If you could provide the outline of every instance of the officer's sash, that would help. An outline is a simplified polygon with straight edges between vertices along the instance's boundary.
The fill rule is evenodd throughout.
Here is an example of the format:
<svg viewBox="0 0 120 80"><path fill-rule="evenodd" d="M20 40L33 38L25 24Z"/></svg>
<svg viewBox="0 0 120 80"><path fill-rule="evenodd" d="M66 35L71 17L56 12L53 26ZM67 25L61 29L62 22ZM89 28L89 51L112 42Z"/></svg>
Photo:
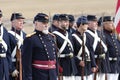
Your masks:
<svg viewBox="0 0 120 80"><path fill-rule="evenodd" d="M86 34L84 32L84 39L85 51L89 57L89 53L90 54L88 49L85 44L86 42ZM82 40L77 36L79 35L73 34L71 35L74 36L77 41L78 41L81 46L82 44ZM78 58L78 59L82 60L80 56L81 56L83 47L81 47L79 51L77 56Z"/></svg>
<svg viewBox="0 0 120 80"><path fill-rule="evenodd" d="M19 35L13 31L7 31L14 36L16 39L17 37L18 42L17 43L19 49L20 47L23 43L23 34L21 30L21 35ZM16 54L16 51L17 47L16 45L13 51L12 50L12 54L11 57L12 55L12 60L13 62L17 60L14 58Z"/></svg>
<svg viewBox="0 0 120 80"><path fill-rule="evenodd" d="M54 31L53 33L59 36L64 39L64 42L59 50L60 53L62 53L65 48L67 44L68 43L69 43L73 51L73 47L72 44L68 38L68 32L66 32L66 36L65 36L59 32L58 31Z"/></svg>
<svg viewBox="0 0 120 80"><path fill-rule="evenodd" d="M1 26L1 31L0 42L4 47L7 52L7 45L3 39L3 26Z"/></svg>
<svg viewBox="0 0 120 80"><path fill-rule="evenodd" d="M100 39L96 31L95 30L95 34L89 30L85 31L88 32L94 39L93 48L95 52L97 45L98 41L99 43L100 41L101 40L101 43L104 48L104 51L107 52L107 48L104 42Z"/></svg>

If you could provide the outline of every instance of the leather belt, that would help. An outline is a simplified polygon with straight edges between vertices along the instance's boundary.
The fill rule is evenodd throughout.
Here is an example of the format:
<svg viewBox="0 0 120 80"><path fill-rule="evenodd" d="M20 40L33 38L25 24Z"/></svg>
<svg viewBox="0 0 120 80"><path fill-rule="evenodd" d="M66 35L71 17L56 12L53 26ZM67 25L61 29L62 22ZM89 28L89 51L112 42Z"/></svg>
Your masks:
<svg viewBox="0 0 120 80"><path fill-rule="evenodd" d="M91 61L90 58L90 57L85 60L89 62ZM78 57L78 56L76 57L80 60L82 60L82 57Z"/></svg>
<svg viewBox="0 0 120 80"><path fill-rule="evenodd" d="M1 53L0 56L0 58L5 58L6 57L6 53Z"/></svg>
<svg viewBox="0 0 120 80"><path fill-rule="evenodd" d="M73 53L71 52L68 54L62 54L58 55L58 57L63 58L68 57L72 58L73 57Z"/></svg>
<svg viewBox="0 0 120 80"><path fill-rule="evenodd" d="M32 63L33 67L40 69L55 69L56 67L55 63L56 65L56 61L42 61L37 60L33 61L33 63L33 65Z"/></svg>
<svg viewBox="0 0 120 80"><path fill-rule="evenodd" d="M101 54L99 54L99 58L105 59L105 53ZM98 55L94 55L95 58L98 58Z"/></svg>

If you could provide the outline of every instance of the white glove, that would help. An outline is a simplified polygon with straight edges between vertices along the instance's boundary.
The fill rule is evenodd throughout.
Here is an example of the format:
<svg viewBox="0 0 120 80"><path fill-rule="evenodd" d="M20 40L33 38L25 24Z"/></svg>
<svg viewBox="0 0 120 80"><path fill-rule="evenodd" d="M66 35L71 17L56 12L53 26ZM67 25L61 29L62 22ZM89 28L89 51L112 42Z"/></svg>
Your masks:
<svg viewBox="0 0 120 80"><path fill-rule="evenodd" d="M85 67L85 62L84 61L80 61L79 65L83 67Z"/></svg>
<svg viewBox="0 0 120 80"><path fill-rule="evenodd" d="M12 77L18 77L19 72L17 72L19 71L15 69L12 73Z"/></svg>

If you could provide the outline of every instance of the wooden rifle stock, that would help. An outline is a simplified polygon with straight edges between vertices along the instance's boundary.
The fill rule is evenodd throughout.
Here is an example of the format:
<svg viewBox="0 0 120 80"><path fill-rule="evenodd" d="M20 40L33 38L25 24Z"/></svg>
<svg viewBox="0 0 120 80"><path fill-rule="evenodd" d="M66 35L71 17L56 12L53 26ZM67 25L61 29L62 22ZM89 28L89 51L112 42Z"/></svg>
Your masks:
<svg viewBox="0 0 120 80"><path fill-rule="evenodd" d="M98 71L97 70L94 74L94 80L97 80L97 75ZM97 58L96 63L98 66L99 62L99 59Z"/></svg>
<svg viewBox="0 0 120 80"><path fill-rule="evenodd" d="M101 59L105 59L99 56L103 54L103 50L102 46L103 48L102 43L102 34L100 38L100 44L99 42L100 46L100 52L97 58L96 59L96 63L98 67L98 69L95 73L94 76L94 80L98 80L96 78L98 72L101 73ZM106 73L105 75L105 80L107 79Z"/></svg>
<svg viewBox="0 0 120 80"><path fill-rule="evenodd" d="M104 34L103 33L103 18L105 13L102 14L101 25L101 29L100 34L101 32L100 37L100 51L101 51L99 55L103 54L102 53L102 39ZM100 65L100 60L99 56L96 61L96 64L99 65ZM94 80L96 80L96 78L98 71L96 73L95 71ZM105 72L105 80L107 80L107 74ZM98 66L99 71L100 73L101 71L99 68L101 66Z"/></svg>
<svg viewBox="0 0 120 80"><path fill-rule="evenodd" d="M57 62L58 74L58 80L63 80L63 73L62 75L63 70L59 63L60 63L60 59L59 58L60 54L59 49L57 46L57 43L55 42L56 49L57 55L56 56L58 63ZM56 41L56 37L54 37L55 41Z"/></svg>
<svg viewBox="0 0 120 80"><path fill-rule="evenodd" d="M63 77L62 73L59 73L58 80L63 80Z"/></svg>
<svg viewBox="0 0 120 80"><path fill-rule="evenodd" d="M97 67L98 65L98 69L95 73L94 76L94 80L97 80L97 73L100 72L100 66L101 66L100 62L100 58L101 57L97 56L96 61ZM100 40L100 54L99 55L103 54L102 53L102 48L101 37Z"/></svg>
<svg viewBox="0 0 120 80"><path fill-rule="evenodd" d="M97 72L95 72L94 75L94 80L98 79L97 78Z"/></svg>
<svg viewBox="0 0 120 80"><path fill-rule="evenodd" d="M63 80L63 69L60 65L59 62L60 64L60 59L58 59L58 80Z"/></svg>
<svg viewBox="0 0 120 80"><path fill-rule="evenodd" d="M17 76L15 79L16 80L22 80L22 63L21 50L17 48L19 47L17 45L16 52L16 68L19 72L18 78Z"/></svg>
<svg viewBox="0 0 120 80"><path fill-rule="evenodd" d="M85 61L85 51L84 38L84 33L81 35L83 36L82 43L82 61ZM82 67L81 78L81 80L84 80L84 67Z"/></svg>
<svg viewBox="0 0 120 80"><path fill-rule="evenodd" d="M108 80L107 75L106 73L105 76L105 80Z"/></svg>

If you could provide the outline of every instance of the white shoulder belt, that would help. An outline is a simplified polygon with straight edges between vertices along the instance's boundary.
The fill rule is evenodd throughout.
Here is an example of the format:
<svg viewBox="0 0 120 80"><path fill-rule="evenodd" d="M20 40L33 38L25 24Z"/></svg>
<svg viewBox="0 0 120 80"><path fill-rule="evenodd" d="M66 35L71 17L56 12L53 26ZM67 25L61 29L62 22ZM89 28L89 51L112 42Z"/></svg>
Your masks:
<svg viewBox="0 0 120 80"><path fill-rule="evenodd" d="M61 54L65 48L67 44L68 43L69 43L73 51L73 47L72 44L68 38L68 32L66 36L65 36L59 32L58 31L54 31L53 33L59 36L64 39L64 42L61 47L59 51L60 51Z"/></svg>
<svg viewBox="0 0 120 80"><path fill-rule="evenodd" d="M97 44L99 41L100 43L100 38L98 36L97 32L95 30L95 34L89 30L85 31L88 32L92 37L93 35L94 41L93 46L94 52L96 50ZM101 40L101 44L103 45L105 53L106 51L107 53L107 48L104 42Z"/></svg>
<svg viewBox="0 0 120 80"><path fill-rule="evenodd" d="M3 39L3 26L1 26L1 33L0 40L0 44L1 42L7 52L7 45L5 41Z"/></svg>
<svg viewBox="0 0 120 80"><path fill-rule="evenodd" d="M90 55L89 51L85 44L86 42L86 35L84 33L84 39L85 51L86 52L89 57ZM72 36L74 36L79 43L81 45L82 45L82 41L76 34L72 34ZM78 53L77 57L79 58L81 56L83 47L81 47Z"/></svg>

